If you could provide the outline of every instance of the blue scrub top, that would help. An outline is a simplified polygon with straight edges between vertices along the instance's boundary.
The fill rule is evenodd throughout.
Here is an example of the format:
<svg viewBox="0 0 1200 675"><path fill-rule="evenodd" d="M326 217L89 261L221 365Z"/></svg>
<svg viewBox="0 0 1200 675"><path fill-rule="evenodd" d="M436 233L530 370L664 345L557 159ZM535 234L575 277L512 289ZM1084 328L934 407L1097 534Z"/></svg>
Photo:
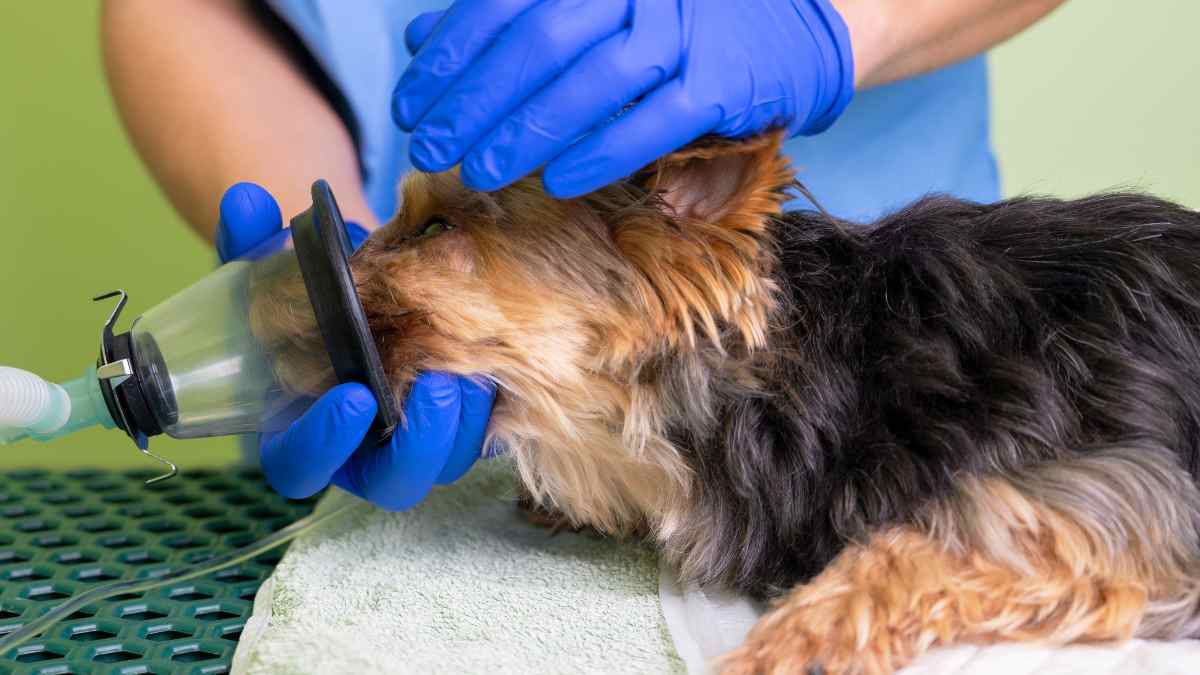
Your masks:
<svg viewBox="0 0 1200 675"><path fill-rule="evenodd" d="M979 57L908 80L859 92L838 121L821 135L791 139L785 147L802 180L826 209L842 218L869 221L929 193L945 193L980 202L999 199L999 177L990 144L988 77L985 57ZM395 126L390 114L392 90L409 61L402 36L409 21L421 12L446 8L447 0L264 0L274 13L290 27L340 93L355 132L368 202L381 221L390 218L397 208L397 184L408 168L408 136ZM798 199L794 207L808 206Z"/></svg>

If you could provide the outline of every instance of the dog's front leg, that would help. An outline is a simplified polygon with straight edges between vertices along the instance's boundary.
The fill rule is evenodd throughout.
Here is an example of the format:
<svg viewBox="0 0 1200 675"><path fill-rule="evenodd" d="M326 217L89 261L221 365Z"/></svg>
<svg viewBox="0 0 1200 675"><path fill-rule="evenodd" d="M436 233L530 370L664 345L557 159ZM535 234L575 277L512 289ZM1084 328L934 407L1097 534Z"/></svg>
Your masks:
<svg viewBox="0 0 1200 675"><path fill-rule="evenodd" d="M907 665L934 645L1015 641L1056 645L1074 642L1106 642L1134 637L1170 639L1200 636L1200 554L1193 525L1197 515L1182 507L1200 503L1184 493L1195 485L1153 485L1166 472L1154 474L1128 462L1120 466L1108 457L1052 466L1017 485L1001 478L975 482L954 499L934 508L924 524L892 528L848 548L816 578L780 599L752 630L744 644L721 662L726 675L821 673L825 675L873 675L891 673ZM1114 473L1084 473L1084 461L1103 468L1109 462Z"/></svg>

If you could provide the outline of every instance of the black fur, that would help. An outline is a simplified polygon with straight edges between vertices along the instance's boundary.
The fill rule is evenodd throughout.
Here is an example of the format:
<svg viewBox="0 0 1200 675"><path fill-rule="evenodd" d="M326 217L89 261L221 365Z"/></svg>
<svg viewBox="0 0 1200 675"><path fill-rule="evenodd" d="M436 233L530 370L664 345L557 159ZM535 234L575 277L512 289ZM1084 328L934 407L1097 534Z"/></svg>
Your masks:
<svg viewBox="0 0 1200 675"><path fill-rule="evenodd" d="M719 428L675 430L704 488L698 505L714 541L729 542L704 568L704 581L726 583L757 596L775 595L816 574L850 542L882 526L912 520L926 503L949 493L958 475L996 472L1117 442L1144 443L1173 449L1195 477L1200 466L1200 215L1144 194L1112 194L1071 201L1023 198L985 206L943 197L926 199L867 228L808 212L791 212L774 223L780 282L787 289L785 306L775 318L771 344L754 363L766 385L751 392L728 378L719 395Z"/></svg>

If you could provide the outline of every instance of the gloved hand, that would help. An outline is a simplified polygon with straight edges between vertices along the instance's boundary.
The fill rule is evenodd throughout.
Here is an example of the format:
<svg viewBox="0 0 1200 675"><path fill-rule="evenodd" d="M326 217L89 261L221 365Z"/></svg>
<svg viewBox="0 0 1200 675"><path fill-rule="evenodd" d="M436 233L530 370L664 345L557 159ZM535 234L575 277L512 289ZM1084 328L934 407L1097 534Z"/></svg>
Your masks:
<svg viewBox="0 0 1200 675"><path fill-rule="evenodd" d="M462 161L462 178L470 188L496 190L545 165L543 178L547 192L560 197L576 196L604 186L707 133L739 138L780 125L791 135L823 132L841 113L853 94L853 62L847 26L828 0L515 0L502 2L458 0L445 12L422 15L409 25L405 41L415 55L393 94L393 118L402 129L411 131L411 162L424 171L443 171Z"/></svg>
<svg viewBox="0 0 1200 675"><path fill-rule="evenodd" d="M378 447L362 446L363 440L376 415L377 405L368 387L354 383L338 385L317 399L303 415L281 432L260 435L260 460L268 481L275 490L292 499L310 496L331 483L389 510L402 510L417 504L437 484L447 484L463 476L479 456L494 397L493 387L444 373L430 372L418 376L404 405L406 424L396 430L388 443ZM286 237L278 205L268 193L257 185L242 183L231 187L222 198L215 245L223 262L259 249L265 241ZM347 222L351 241L356 248L366 237L365 229Z"/></svg>

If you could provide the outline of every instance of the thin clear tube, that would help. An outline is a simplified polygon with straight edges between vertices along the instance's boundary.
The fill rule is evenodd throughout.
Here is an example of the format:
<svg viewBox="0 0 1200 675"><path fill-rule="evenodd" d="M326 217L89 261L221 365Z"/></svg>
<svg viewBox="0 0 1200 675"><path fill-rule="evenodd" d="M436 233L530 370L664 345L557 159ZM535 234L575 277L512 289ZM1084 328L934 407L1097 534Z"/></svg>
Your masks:
<svg viewBox="0 0 1200 675"><path fill-rule="evenodd" d="M218 556L212 559L150 578L115 581L98 586L73 597L41 616L29 622L0 640L0 655L17 648L40 635L55 624L87 605L119 594L144 592L172 583L204 576L243 562L288 542L300 535L347 512L360 503L355 500L346 502L324 513L315 512L250 544Z"/></svg>

